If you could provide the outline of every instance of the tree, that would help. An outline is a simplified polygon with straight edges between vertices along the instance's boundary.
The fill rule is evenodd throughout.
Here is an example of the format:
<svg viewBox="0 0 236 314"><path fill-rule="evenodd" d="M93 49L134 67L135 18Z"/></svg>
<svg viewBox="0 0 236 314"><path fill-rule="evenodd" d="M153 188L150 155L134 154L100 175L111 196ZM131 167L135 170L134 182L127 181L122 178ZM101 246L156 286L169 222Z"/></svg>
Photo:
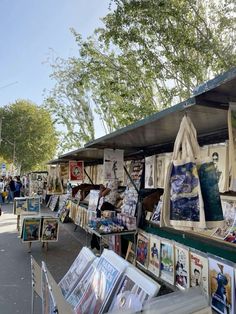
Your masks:
<svg viewBox="0 0 236 314"><path fill-rule="evenodd" d="M79 56L67 59L54 64L52 77L56 80L56 87L51 91L53 105L58 104L54 113L58 115L57 110L61 110L64 123L68 121L65 106L56 99L61 90L70 100L71 104L75 105L81 97L88 103L90 99L95 111L102 121L106 132L110 132L190 97L197 85L230 68L236 64L235 41L235 0L222 1L184 0L113 0L116 6L103 20L105 24L103 28L95 30L93 36L85 40L74 30L72 30L78 45ZM46 103L53 108L50 102Z"/></svg>
<svg viewBox="0 0 236 314"><path fill-rule="evenodd" d="M21 165L21 171L24 172L39 169L40 166L47 161L53 158L56 149L57 141L56 132L49 113L44 109L26 100L19 100L14 103L1 108L0 115L3 118L2 129L1 156L8 161L13 161L14 149L13 145L15 142L15 158L17 163Z"/></svg>

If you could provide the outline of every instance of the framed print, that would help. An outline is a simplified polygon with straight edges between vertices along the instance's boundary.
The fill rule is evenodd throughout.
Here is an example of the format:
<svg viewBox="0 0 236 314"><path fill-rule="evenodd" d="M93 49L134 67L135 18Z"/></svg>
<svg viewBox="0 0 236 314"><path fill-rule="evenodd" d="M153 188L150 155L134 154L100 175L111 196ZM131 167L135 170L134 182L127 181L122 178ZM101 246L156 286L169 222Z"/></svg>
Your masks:
<svg viewBox="0 0 236 314"><path fill-rule="evenodd" d="M31 212L40 212L40 197L29 197L28 199L27 197L28 205L28 211Z"/></svg>
<svg viewBox="0 0 236 314"><path fill-rule="evenodd" d="M72 181L83 181L84 175L84 162L82 161L69 161L69 180Z"/></svg>
<svg viewBox="0 0 236 314"><path fill-rule="evenodd" d="M24 217L22 231L22 241L25 242L35 242L40 240L41 222L41 217Z"/></svg>
<svg viewBox="0 0 236 314"><path fill-rule="evenodd" d="M17 198L14 198L13 212L14 214L19 215L23 212L27 212L28 207L27 198L21 197Z"/></svg>
<svg viewBox="0 0 236 314"><path fill-rule="evenodd" d="M42 233L41 238L42 242L53 242L58 241L59 225L59 218L49 217L45 217L43 218L42 229Z"/></svg>

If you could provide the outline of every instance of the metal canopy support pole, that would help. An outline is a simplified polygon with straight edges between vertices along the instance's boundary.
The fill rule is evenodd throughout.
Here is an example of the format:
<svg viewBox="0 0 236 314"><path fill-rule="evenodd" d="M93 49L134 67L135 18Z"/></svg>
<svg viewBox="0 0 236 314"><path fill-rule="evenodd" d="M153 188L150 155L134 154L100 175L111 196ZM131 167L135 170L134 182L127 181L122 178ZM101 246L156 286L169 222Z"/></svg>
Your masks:
<svg viewBox="0 0 236 314"><path fill-rule="evenodd" d="M31 280L32 288L31 303L31 314L34 314L34 290L35 284L34 273L34 269L32 255L31 256Z"/></svg>
<svg viewBox="0 0 236 314"><path fill-rule="evenodd" d="M137 187L134 182L129 173L126 167L127 166L123 166L126 173L126 174L130 180L135 189L138 194L139 194L139 189L138 191Z"/></svg>
<svg viewBox="0 0 236 314"><path fill-rule="evenodd" d="M84 172L88 178L91 184L94 185L93 181L92 180L88 174L85 168L84 167Z"/></svg>

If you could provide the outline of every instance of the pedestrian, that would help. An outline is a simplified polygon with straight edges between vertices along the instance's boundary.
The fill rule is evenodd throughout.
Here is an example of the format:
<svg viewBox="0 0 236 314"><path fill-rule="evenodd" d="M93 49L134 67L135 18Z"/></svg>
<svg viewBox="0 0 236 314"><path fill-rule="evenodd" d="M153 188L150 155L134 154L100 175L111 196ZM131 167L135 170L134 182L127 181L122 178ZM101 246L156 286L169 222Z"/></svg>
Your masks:
<svg viewBox="0 0 236 314"><path fill-rule="evenodd" d="M0 217L2 213L3 196L3 194L2 194L4 191L4 185L2 177L0 180Z"/></svg>
<svg viewBox="0 0 236 314"><path fill-rule="evenodd" d="M21 190L22 186L22 183L20 179L20 176L18 176L16 177L15 188L14 197L20 197Z"/></svg>
<svg viewBox="0 0 236 314"><path fill-rule="evenodd" d="M15 188L15 182L12 178L12 176L9 176L8 189L8 197L7 199L8 203L13 202L14 198Z"/></svg>

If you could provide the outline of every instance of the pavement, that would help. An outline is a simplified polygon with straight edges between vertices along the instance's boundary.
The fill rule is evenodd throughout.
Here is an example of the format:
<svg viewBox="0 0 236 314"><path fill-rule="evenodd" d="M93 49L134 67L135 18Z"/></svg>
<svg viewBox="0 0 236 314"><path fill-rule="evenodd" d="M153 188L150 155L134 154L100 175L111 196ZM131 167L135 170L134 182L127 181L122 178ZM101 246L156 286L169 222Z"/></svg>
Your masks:
<svg viewBox="0 0 236 314"><path fill-rule="evenodd" d="M28 244L23 242L18 236L16 216L12 212L13 204L3 204L2 209L2 214L0 217L0 314L31 314L31 308L32 293L31 282L31 278L30 255L32 255L39 264L44 261L55 280L59 282L69 268L83 246L90 244L90 239L88 234L82 229L78 227L74 232L75 225L71 223L60 224L59 229L59 237L58 242L49 243L48 249L42 247L42 243L38 242L32 244L31 253L28 253ZM41 304L41 300L36 294L34 297L34 314L42 314ZM44 207L41 213L54 216L55 213Z"/></svg>

